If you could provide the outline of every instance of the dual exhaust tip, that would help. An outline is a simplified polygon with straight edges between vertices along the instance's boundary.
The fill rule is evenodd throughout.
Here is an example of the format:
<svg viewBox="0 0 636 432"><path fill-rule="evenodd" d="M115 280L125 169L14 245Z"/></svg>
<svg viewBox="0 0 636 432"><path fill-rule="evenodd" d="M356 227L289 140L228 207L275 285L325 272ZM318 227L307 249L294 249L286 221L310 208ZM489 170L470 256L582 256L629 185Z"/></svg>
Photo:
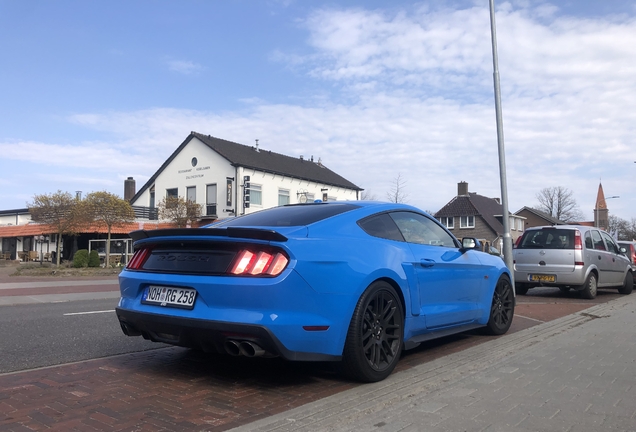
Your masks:
<svg viewBox="0 0 636 432"><path fill-rule="evenodd" d="M265 355L267 352L257 344L250 341L229 340L225 342L225 348L227 353L233 356L258 357Z"/></svg>

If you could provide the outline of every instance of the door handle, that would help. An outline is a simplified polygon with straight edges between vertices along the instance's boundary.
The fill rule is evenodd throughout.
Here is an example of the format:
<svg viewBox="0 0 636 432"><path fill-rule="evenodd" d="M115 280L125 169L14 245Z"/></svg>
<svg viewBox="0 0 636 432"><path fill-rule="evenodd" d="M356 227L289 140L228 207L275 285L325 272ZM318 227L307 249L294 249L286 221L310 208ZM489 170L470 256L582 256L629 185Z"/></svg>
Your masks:
<svg viewBox="0 0 636 432"><path fill-rule="evenodd" d="M430 259L421 259L420 263L422 267L432 267L435 265L435 261Z"/></svg>

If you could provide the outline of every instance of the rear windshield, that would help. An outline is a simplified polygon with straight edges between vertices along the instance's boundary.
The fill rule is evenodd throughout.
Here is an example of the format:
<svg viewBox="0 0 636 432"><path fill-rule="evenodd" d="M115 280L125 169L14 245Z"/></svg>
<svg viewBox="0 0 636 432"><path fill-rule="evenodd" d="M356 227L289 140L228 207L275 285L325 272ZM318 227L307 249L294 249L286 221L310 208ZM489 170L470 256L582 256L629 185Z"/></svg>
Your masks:
<svg viewBox="0 0 636 432"><path fill-rule="evenodd" d="M519 249L574 249L574 230L570 229L557 229L550 228L542 230L532 230L526 231L521 241L518 246Z"/></svg>
<svg viewBox="0 0 636 432"><path fill-rule="evenodd" d="M358 208L360 207L351 203L333 204L310 203L312 204L303 204L289 205L268 209L224 221L208 226L211 228L235 226L248 227L295 226L301 226L308 225L333 216Z"/></svg>

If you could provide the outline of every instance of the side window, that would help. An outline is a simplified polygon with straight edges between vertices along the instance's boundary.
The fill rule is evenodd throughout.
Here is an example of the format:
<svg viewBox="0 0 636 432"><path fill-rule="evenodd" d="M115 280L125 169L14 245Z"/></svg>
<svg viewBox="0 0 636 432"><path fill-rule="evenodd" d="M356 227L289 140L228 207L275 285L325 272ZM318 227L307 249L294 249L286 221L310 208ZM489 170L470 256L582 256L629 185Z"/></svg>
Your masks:
<svg viewBox="0 0 636 432"><path fill-rule="evenodd" d="M587 231L585 234L585 247L588 249L593 249L593 244L590 232L591 231Z"/></svg>
<svg viewBox="0 0 636 432"><path fill-rule="evenodd" d="M385 214L376 215L366 218L358 222L358 225L368 234L375 237L404 242L404 239L398 228L393 220L388 214L384 213Z"/></svg>
<svg viewBox="0 0 636 432"><path fill-rule="evenodd" d="M594 249L601 250L605 250L605 245L604 247L603 241L599 232L595 230L592 230L591 233L592 233L592 237L594 248Z"/></svg>
<svg viewBox="0 0 636 432"><path fill-rule="evenodd" d="M411 212L394 212L390 214L395 223L398 227L404 238L407 242L421 244L450 247L457 247L453 237L444 230L437 222L417 213Z"/></svg>
<svg viewBox="0 0 636 432"><path fill-rule="evenodd" d="M619 249L614 241L608 233L602 232L602 236L606 243L608 250L616 254L620 253Z"/></svg>

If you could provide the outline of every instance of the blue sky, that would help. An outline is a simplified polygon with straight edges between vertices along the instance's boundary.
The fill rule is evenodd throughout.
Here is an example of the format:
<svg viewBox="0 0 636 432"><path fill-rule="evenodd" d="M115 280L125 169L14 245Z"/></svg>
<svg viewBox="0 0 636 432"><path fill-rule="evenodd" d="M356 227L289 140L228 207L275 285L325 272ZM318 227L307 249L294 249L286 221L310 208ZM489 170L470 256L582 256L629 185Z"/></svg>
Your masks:
<svg viewBox="0 0 636 432"><path fill-rule="evenodd" d="M398 174L404 180L409 203L434 212L455 196L458 181L468 181L470 191L493 197L500 197L488 1L302 1L298 0L230 1L14 1L0 0L0 210L24 208L34 195L62 190L87 192L106 190L122 196L124 179L132 175L141 186L193 130L251 146L257 138L262 148L293 156L313 156L378 199L385 199ZM621 196L608 201L609 212L628 220L636 216L636 200L632 179L636 171L636 2L619 0L536 1L497 1L497 29L510 211L537 204L536 193L544 187L561 186L571 189L583 213L591 221L598 183L602 181L606 196Z"/></svg>

